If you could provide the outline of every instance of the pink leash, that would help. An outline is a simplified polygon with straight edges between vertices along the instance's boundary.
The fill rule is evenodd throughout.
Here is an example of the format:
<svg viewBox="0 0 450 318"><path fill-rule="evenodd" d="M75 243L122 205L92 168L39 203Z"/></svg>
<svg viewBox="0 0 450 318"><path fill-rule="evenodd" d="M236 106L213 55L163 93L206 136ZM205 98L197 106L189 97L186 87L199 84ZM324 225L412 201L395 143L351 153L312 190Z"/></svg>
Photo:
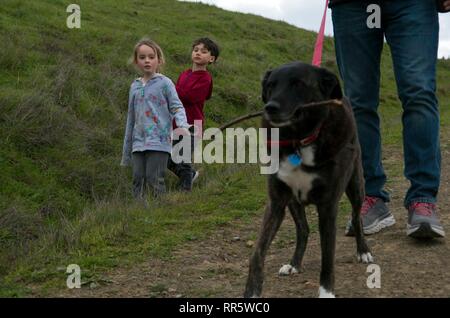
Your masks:
<svg viewBox="0 0 450 318"><path fill-rule="evenodd" d="M327 11L329 0L326 0L326 4L324 14L322 20L320 29L317 38L315 46L313 58L312 63L312 65L316 66L320 66L322 61L323 44L324 40L324 34L325 30L326 18Z"/></svg>

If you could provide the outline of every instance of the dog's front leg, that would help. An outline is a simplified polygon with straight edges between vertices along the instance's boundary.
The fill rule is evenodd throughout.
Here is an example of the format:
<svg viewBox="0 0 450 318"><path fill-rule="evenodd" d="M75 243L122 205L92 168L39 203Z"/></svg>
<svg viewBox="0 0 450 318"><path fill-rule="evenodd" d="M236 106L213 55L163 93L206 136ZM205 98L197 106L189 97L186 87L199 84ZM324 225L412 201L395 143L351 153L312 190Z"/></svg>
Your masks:
<svg viewBox="0 0 450 318"><path fill-rule="evenodd" d="M293 256L289 265L283 265L279 271L279 275L290 275L302 271L302 262L303 258L306 248L308 240L309 232L310 232L308 224L305 213L305 206L296 199L292 199L288 205L296 226L296 233L297 239L295 251Z"/></svg>
<svg viewBox="0 0 450 318"><path fill-rule="evenodd" d="M264 262L267 251L281 224L285 215L285 209L287 205L288 198L278 198L276 199L272 198L267 206L262 226L255 249L250 260L249 272L244 297L260 297L261 295L264 276L263 272L264 266Z"/></svg>
<svg viewBox="0 0 450 318"><path fill-rule="evenodd" d="M333 202L318 206L319 224L320 237L322 258L321 263L320 283L319 294L319 298L334 298L334 285L335 277L334 272L335 252L336 230L336 220L338 208L338 200L333 200Z"/></svg>

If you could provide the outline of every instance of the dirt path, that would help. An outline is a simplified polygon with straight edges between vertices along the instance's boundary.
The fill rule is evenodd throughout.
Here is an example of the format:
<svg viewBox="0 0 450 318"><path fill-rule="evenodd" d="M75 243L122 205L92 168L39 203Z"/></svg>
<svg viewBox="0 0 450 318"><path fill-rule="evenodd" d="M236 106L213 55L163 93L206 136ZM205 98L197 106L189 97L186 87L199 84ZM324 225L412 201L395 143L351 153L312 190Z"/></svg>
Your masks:
<svg viewBox="0 0 450 318"><path fill-rule="evenodd" d="M91 288L64 291L54 296L71 297L241 297L243 292L248 270L248 260L252 250L248 241L254 239L259 229L262 216L255 218L254 222L247 224L237 221L219 229L208 240L190 242L175 251L171 260L165 261L152 259L131 269L117 269L105 274L105 280L112 282ZM345 219L339 222L336 253L336 297L450 297L450 248L446 240L438 240L419 242L406 237L406 212L402 206L403 196L408 185L401 175L391 180L388 186L392 194L392 200L389 206L398 222L393 227L367 239L375 257L375 263L381 267L381 289L368 289L366 282L370 273L366 273L367 265L357 263L355 239L344 236ZM284 222L266 258L263 297L317 297L320 266L320 254L319 237L317 232L311 233L304 261L304 272L290 277L279 277L277 273L281 265L288 263L295 246L295 235L293 222L290 215ZM442 147L443 159L443 171L439 202L442 222L450 236L450 143L443 141ZM384 161L387 172L402 161L399 150L390 149ZM310 224L317 224L317 218L312 210L308 210L308 219Z"/></svg>

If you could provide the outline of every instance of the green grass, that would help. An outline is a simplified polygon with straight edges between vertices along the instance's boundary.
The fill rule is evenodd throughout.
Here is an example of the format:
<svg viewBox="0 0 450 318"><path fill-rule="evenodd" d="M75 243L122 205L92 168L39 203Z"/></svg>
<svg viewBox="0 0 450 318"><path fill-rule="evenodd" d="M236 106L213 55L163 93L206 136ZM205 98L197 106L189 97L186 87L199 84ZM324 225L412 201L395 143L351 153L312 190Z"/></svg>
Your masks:
<svg viewBox="0 0 450 318"><path fill-rule="evenodd" d="M97 203L79 213L78 217L70 221L61 216L60 222L41 230L39 238L29 243L28 250L15 269L3 277L5 285L0 291L4 295L13 295L18 292L14 289L11 294L11 286L24 289L27 283L40 285L42 294L55 287L64 288L66 276L65 267L70 264L78 264L83 270L83 281L100 279L103 271L121 264L126 265L141 261L148 257L170 258L170 253L173 248L183 242L204 239L217 226L221 226L237 219L247 222L260 213L265 201L265 191L259 191L263 180L251 166L246 169L238 169L217 166L214 176L202 181L202 185L190 194L175 192L168 195L158 202L150 202L148 208L144 208L141 204L117 200ZM15 250L12 256L18 256Z"/></svg>
<svg viewBox="0 0 450 318"><path fill-rule="evenodd" d="M217 40L222 50L218 63L209 69L214 77L214 96L206 105L207 127L213 127L235 117L260 108L260 82L265 70L292 60L311 61L316 34L285 24L250 15L227 12L212 6L166 0L130 1L125 7L122 1L78 1L82 12L82 26L80 30L66 28L66 2L54 0L28 2L5 0L0 8L0 39L2 46L0 53L0 237L0 296L45 295L54 289L65 287L67 265L74 263L83 267L83 280L100 280L103 272L114 267L131 265L148 257L170 258L172 250L184 242L206 238L216 228L237 219L248 222L261 213L266 200L265 178L259 175L256 166L240 165L202 165L203 174L194 193L187 195L172 191L162 202L154 202L146 209L130 200L131 171L119 167L126 114L129 85L137 74L128 64L135 42L148 35L161 45L168 60L163 73L175 80L180 72L190 66L190 44L196 37L209 36ZM388 49L383 56L381 102L384 144L396 148L401 142L401 113ZM450 61L438 61L438 95L441 102L442 126L449 125ZM324 66L337 73L332 38L325 41ZM170 176L169 187L173 190L175 179ZM348 210L348 205L344 200L342 209ZM258 124L254 120L246 125Z"/></svg>

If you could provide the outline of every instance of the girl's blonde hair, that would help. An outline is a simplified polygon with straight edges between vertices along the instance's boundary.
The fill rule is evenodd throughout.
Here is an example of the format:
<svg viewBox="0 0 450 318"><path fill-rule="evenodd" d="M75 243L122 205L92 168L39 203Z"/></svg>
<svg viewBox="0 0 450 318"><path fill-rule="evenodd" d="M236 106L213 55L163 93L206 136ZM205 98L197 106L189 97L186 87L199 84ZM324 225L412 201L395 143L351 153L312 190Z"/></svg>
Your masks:
<svg viewBox="0 0 450 318"><path fill-rule="evenodd" d="M133 62L136 66L137 62L137 57L139 48L143 45L144 45L148 46L154 50L158 58L159 62L159 64L156 70L159 74L161 71L161 67L165 64L165 60L163 52L161 48L157 43L150 39L146 38L145 38L141 40L135 45L133 58Z"/></svg>

